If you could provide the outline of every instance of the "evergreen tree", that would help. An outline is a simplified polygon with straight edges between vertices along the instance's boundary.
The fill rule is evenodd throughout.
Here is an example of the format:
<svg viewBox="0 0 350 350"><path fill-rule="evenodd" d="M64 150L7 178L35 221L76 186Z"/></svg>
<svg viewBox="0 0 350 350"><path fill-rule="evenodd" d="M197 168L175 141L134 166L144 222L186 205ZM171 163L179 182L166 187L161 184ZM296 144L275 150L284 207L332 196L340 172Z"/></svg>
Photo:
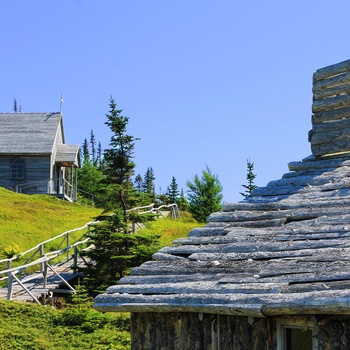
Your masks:
<svg viewBox="0 0 350 350"><path fill-rule="evenodd" d="M173 175L172 180L170 185L168 188L167 195L168 193L169 202L172 204L176 203L177 204L179 197L178 185L174 176Z"/></svg>
<svg viewBox="0 0 350 350"><path fill-rule="evenodd" d="M93 130L91 130L90 140L91 150L91 157L93 165L96 165L96 145L95 136Z"/></svg>
<svg viewBox="0 0 350 350"><path fill-rule="evenodd" d="M16 98L14 98L14 103L13 110L16 114L18 111L18 106Z"/></svg>
<svg viewBox="0 0 350 350"><path fill-rule="evenodd" d="M142 176L139 174L135 177L134 184L135 188L140 192L141 192L143 179L142 180Z"/></svg>
<svg viewBox="0 0 350 350"><path fill-rule="evenodd" d="M256 176L253 172L254 168L254 163L251 162L249 158L247 161L247 174L246 178L248 182L248 184L246 185L242 185L242 187L244 187L246 189L244 193L242 192L239 193L246 198L247 198L252 194L253 190L257 188L257 187L254 183L254 178L255 180Z"/></svg>
<svg viewBox="0 0 350 350"><path fill-rule="evenodd" d="M187 181L187 186L189 189L188 193L189 209L195 219L200 222L205 222L209 215L214 212L221 210L222 206L222 201L223 197L222 192L222 187L219 181L218 176L213 174L208 166L202 172L202 176L201 178L197 175L193 178L193 182Z"/></svg>
<svg viewBox="0 0 350 350"><path fill-rule="evenodd" d="M93 304L93 300L91 296L88 294L87 287L80 284L80 278L79 280L79 284L75 286L75 293L71 293L68 303L69 306L74 307L74 309L81 311L92 309Z"/></svg>
<svg viewBox="0 0 350 350"><path fill-rule="evenodd" d="M183 188L181 190L180 196L177 202L179 210L183 211L187 211L189 205L187 200L185 196L185 194Z"/></svg>
<svg viewBox="0 0 350 350"><path fill-rule="evenodd" d="M123 209L124 217L126 221L126 212L130 195L133 190L133 186L131 178L134 173L135 163L132 161L133 157L135 141L138 140L134 137L126 134L126 129L128 124L129 118L121 115L122 110L118 110L114 99L111 96L109 106L109 113L106 114L107 120L105 123L110 129L113 134L110 141L110 148L104 151L104 170L106 189L113 204Z"/></svg>
<svg viewBox="0 0 350 350"><path fill-rule="evenodd" d="M157 205L168 205L169 203L169 199L167 194L165 193L160 194L157 198Z"/></svg>
<svg viewBox="0 0 350 350"><path fill-rule="evenodd" d="M149 195L143 191L143 180L142 176L139 174L135 177L134 182L134 191L133 202L133 206L143 206L151 204L152 201Z"/></svg>
<svg viewBox="0 0 350 350"><path fill-rule="evenodd" d="M101 168L102 164L102 154L103 154L101 142L98 143L97 154L97 163L96 165Z"/></svg>
<svg viewBox="0 0 350 350"><path fill-rule="evenodd" d="M78 171L78 177L79 193L80 199L89 202L87 203L93 202L97 206L103 206L105 201L104 193L101 189L100 183L104 177L101 169L94 165L91 159L89 149L89 144L86 138L85 139L82 148L83 160L82 167Z"/></svg>
<svg viewBox="0 0 350 350"><path fill-rule="evenodd" d="M154 183L155 179L154 171L153 171L152 167L148 167L143 180L142 187L143 192L147 194L150 198L150 199L154 200L155 198L155 187Z"/></svg>
<svg viewBox="0 0 350 350"><path fill-rule="evenodd" d="M87 139L85 138L83 145L83 152L82 150L83 158L83 163L88 162L90 162L90 160L89 145Z"/></svg>
<svg viewBox="0 0 350 350"><path fill-rule="evenodd" d="M153 254L160 248L158 243L159 235L154 234L146 235L141 232L140 234L125 234L127 227L121 212L117 212L104 221L93 228L88 235L95 247L95 249L87 251L83 254L91 259L87 267L81 268L84 273L90 292L96 293L104 291L107 287L116 284L120 278L122 278L130 268L138 266L144 262L150 260Z"/></svg>
<svg viewBox="0 0 350 350"><path fill-rule="evenodd" d="M101 189L101 182L104 178L102 171L95 166L88 160L84 161L82 167L78 171L78 181L80 193L83 197L94 202L95 205L99 207L103 207L105 202L105 198L104 193Z"/></svg>

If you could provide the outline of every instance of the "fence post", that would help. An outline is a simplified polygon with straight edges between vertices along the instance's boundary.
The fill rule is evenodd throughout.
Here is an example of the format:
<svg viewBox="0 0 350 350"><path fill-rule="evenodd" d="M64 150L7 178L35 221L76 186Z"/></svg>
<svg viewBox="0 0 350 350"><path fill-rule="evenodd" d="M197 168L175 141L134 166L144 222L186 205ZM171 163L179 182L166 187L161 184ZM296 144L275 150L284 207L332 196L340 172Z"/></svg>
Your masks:
<svg viewBox="0 0 350 350"><path fill-rule="evenodd" d="M74 246L73 267L72 266L73 272L73 274L76 274L78 266L78 247L76 246Z"/></svg>
<svg viewBox="0 0 350 350"><path fill-rule="evenodd" d="M46 288L47 284L47 263L46 261L42 264L44 265L43 274L43 288Z"/></svg>
<svg viewBox="0 0 350 350"><path fill-rule="evenodd" d="M7 295L7 300L12 300L12 296L13 282L12 271L8 272L8 278ZM8 269L11 269L11 260L9 260L8 263Z"/></svg>
<svg viewBox="0 0 350 350"><path fill-rule="evenodd" d="M66 238L66 247L67 249L70 245L70 234L68 231ZM70 258L70 249L68 249L67 252L67 262Z"/></svg>
<svg viewBox="0 0 350 350"><path fill-rule="evenodd" d="M40 257L41 259L44 255L44 245L42 244L40 244L39 249ZM40 272L43 273L44 271L44 263L42 263L44 262L40 263Z"/></svg>

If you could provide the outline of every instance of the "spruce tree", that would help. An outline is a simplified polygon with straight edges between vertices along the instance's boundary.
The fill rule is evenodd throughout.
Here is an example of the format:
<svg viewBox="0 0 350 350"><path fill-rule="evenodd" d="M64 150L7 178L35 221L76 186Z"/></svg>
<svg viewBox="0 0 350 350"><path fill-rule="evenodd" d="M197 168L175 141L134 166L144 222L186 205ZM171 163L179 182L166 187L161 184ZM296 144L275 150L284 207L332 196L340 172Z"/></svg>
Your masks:
<svg viewBox="0 0 350 350"><path fill-rule="evenodd" d="M253 190L257 188L257 187L254 183L255 177L256 179L256 174L253 173L254 167L254 163L249 160L251 159L247 159L247 174L246 178L248 183L246 184L248 185L242 185L242 187L244 187L246 189L244 193L242 192L239 193L246 198L247 198L252 194Z"/></svg>
<svg viewBox="0 0 350 350"><path fill-rule="evenodd" d="M110 129L112 133L110 141L109 148L104 151L104 163L103 172L105 176L105 180L106 188L110 196L112 203L117 207L122 208L124 217L126 221L126 211L130 194L133 190L133 186L131 178L134 174L135 164L132 159L133 157L135 142L138 139L126 133L127 126L129 121L128 117L122 115L122 110L117 109L116 101L111 96L109 104L109 113L106 114L107 120L105 123Z"/></svg>
<svg viewBox="0 0 350 350"><path fill-rule="evenodd" d="M150 200L155 200L155 187L154 183L155 179L154 171L153 171L152 167L148 167L148 168L144 176L142 187L143 192L147 194L149 196Z"/></svg>
<svg viewBox="0 0 350 350"><path fill-rule="evenodd" d="M101 190L100 182L102 181L104 177L100 167L93 163L90 153L89 148L89 143L85 137L82 148L83 160L82 167L78 169L79 196L81 201L82 200L88 203L92 203L97 206L100 207L104 205L105 201L104 193Z"/></svg>
<svg viewBox="0 0 350 350"><path fill-rule="evenodd" d="M172 180L170 185L168 188L168 194L169 202L172 204L176 203L177 204L179 197L178 185L174 176L173 175Z"/></svg>
<svg viewBox="0 0 350 350"><path fill-rule="evenodd" d="M135 177L134 184L136 189L140 192L142 188L142 184L143 180L141 175L139 174Z"/></svg>
<svg viewBox="0 0 350 350"><path fill-rule="evenodd" d="M91 150L91 156L93 165L96 165L96 145L95 136L93 130L91 130L90 140Z"/></svg>
<svg viewBox="0 0 350 350"><path fill-rule="evenodd" d="M125 234L127 231L127 226L122 215L116 211L116 214L109 216L106 220L95 226L89 231L88 236L96 248L86 251L82 254L90 258L88 266L80 269L84 274L87 287L92 294L102 292L109 286L116 284L120 278L124 276L130 268L138 266L144 262L150 260L153 254L160 248L158 240L160 236L157 234L151 234L147 235L142 233L130 234Z"/></svg>
<svg viewBox="0 0 350 350"><path fill-rule="evenodd" d="M16 98L14 98L13 112L14 111L16 113L18 113L18 106Z"/></svg>
<svg viewBox="0 0 350 350"><path fill-rule="evenodd" d="M83 197L89 201L91 201L98 207L103 207L105 202L105 198L104 193L101 189L101 182L104 178L104 177L100 169L93 165L92 162L87 159L86 161L84 160L82 167L78 171L79 195Z"/></svg>
<svg viewBox="0 0 350 350"><path fill-rule="evenodd" d="M129 222L144 222L154 219L154 215L141 215L126 211L133 206L135 192L132 181L135 165L132 159L136 138L127 134L126 130L129 119L121 114L123 110L118 110L114 99L110 97L109 112L106 116L107 120L105 124L109 127L112 133L109 148L104 151L103 164L103 172L104 178L101 182L108 197L107 201L113 204L114 215L108 217L101 223L97 225L87 234L95 248L83 253L91 259L87 267L82 269L88 282L88 287L91 292L101 291L111 285L116 284L119 279L126 274L129 269L151 259L152 254L159 249L158 242L159 235L146 235L135 233L131 234Z"/></svg>
<svg viewBox="0 0 350 350"><path fill-rule="evenodd" d="M222 187L218 178L218 176L212 173L208 165L204 171L203 169L201 178L197 175L193 178L193 182L187 181L187 186L189 189L188 193L189 209L190 212L197 221L201 222L205 222L209 215L214 212L221 210L222 206L222 201L223 197L222 192Z"/></svg>
<svg viewBox="0 0 350 350"><path fill-rule="evenodd" d="M90 161L90 157L89 146L87 139L85 137L83 145L83 160L84 164L85 162L89 162Z"/></svg>
<svg viewBox="0 0 350 350"><path fill-rule="evenodd" d="M177 202L179 210L183 211L187 211L189 205L187 200L185 196L185 193L182 187L180 194L180 196Z"/></svg>
<svg viewBox="0 0 350 350"><path fill-rule="evenodd" d="M102 156L103 152L101 142L98 143L97 154L97 160L96 164L100 169L102 166Z"/></svg>

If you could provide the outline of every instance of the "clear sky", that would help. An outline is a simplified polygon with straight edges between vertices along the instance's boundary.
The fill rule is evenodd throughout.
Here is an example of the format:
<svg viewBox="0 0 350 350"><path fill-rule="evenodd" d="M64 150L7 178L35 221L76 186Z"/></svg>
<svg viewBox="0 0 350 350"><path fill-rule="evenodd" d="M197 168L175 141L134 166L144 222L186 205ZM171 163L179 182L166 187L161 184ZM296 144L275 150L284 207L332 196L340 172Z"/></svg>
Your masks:
<svg viewBox="0 0 350 350"><path fill-rule="evenodd" d="M164 192L174 176L180 187L186 191L186 180L190 180L208 165L218 177L224 189L224 201L229 202L243 200L239 192L244 190L241 185L246 183L246 161L249 157L254 164L256 186L265 186L268 181L278 179L288 171L287 163L308 157L311 152L306 135L311 127L312 75L315 70L350 58L350 1L298 0L290 1L178 0L174 1L154 0L13 0L0 2L0 112L12 112L14 97L24 112L43 112L60 111L60 94L64 95L63 113L67 143L82 144L85 138L89 139L91 129L104 148L108 147L111 134L105 123L111 94L129 120L128 133L140 138L135 147L136 174L144 175L148 167L152 167L155 174L156 193Z"/></svg>

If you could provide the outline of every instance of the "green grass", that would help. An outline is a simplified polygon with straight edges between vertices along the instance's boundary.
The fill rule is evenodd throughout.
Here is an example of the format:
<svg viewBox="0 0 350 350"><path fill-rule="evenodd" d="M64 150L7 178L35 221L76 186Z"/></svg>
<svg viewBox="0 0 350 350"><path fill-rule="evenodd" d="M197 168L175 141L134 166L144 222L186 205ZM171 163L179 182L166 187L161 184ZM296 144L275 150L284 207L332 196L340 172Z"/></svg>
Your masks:
<svg viewBox="0 0 350 350"><path fill-rule="evenodd" d="M103 211L99 209L83 206L78 203L71 203L52 196L44 195L25 195L16 193L0 188L0 257L4 258L4 251L12 248L21 252L30 248L45 240L51 238L64 232L84 225L88 222L93 220ZM82 235L81 231L73 235L77 238Z"/></svg>
<svg viewBox="0 0 350 350"><path fill-rule="evenodd" d="M71 203L52 196L44 195L27 195L15 193L0 187L0 258L3 258L6 250L10 251L13 250L19 253L32 247L46 240L69 230L82 226L88 222L94 221L96 217L102 214L102 209L88 207L77 203ZM179 220L164 218L148 223L145 232L157 233L161 235L160 244L163 246L170 245L173 240L177 238L186 236L192 228L202 226L196 221L187 212L182 212ZM82 232L73 233L73 238L78 239L82 234ZM53 245L52 249L56 249Z"/></svg>
<svg viewBox="0 0 350 350"><path fill-rule="evenodd" d="M129 314L125 313L103 314L93 310L84 311L68 308L64 310L57 310L35 304L0 301L0 349L52 350L107 349L125 350L130 349ZM7 251L10 255L12 250L22 252L42 242L63 232L82 226L102 213L101 209L89 208L76 203L70 203L53 197L35 195L31 196L19 194L0 188L0 257ZM170 245L175 238L185 237L192 228L202 226L187 213L181 213L181 219L177 220L166 218L147 223L143 233L155 233L160 235L160 246ZM77 233L76 238L82 234Z"/></svg>
<svg viewBox="0 0 350 350"><path fill-rule="evenodd" d="M56 310L48 307L27 303L20 303L5 301L0 301L0 350L68 350L72 349L77 350L101 350L106 349L125 350L130 349L130 334L129 329L130 321L129 314L125 313L103 314L91 309L83 310L68 308L61 310Z"/></svg>
<svg viewBox="0 0 350 350"><path fill-rule="evenodd" d="M191 229L197 227L204 226L204 224L200 223L193 219L189 213L185 212L181 212L181 219L176 219L176 220L165 217L157 220L146 223L146 228L142 229L142 232L146 234L149 233L160 234L160 246L167 246L171 245L172 241L177 238L186 237Z"/></svg>

